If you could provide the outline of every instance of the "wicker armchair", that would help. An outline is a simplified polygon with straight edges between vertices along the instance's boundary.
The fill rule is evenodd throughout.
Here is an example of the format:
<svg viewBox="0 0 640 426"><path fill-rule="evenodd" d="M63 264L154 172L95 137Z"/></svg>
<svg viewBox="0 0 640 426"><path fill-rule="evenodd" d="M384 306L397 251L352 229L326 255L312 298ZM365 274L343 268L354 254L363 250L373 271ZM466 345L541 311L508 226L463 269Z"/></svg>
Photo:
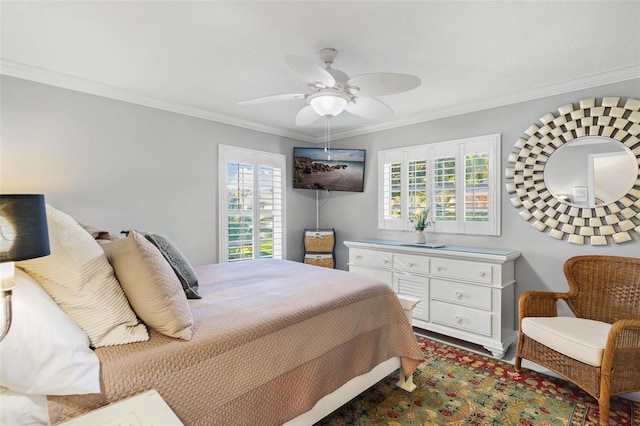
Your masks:
<svg viewBox="0 0 640 426"><path fill-rule="evenodd" d="M515 366L516 370L520 371L522 359L530 360L562 376L584 390L599 401L600 426L608 425L611 396L640 391L640 258L592 255L572 257L564 263L564 271L569 287L568 293L544 292L526 292L521 295L519 302L520 327ZM577 319L557 317L557 303L560 299L565 301ZM555 329L558 325L561 335L564 331L566 339L558 338ZM539 333L536 322L550 328ZM592 356L585 361L573 358L577 357Z"/></svg>

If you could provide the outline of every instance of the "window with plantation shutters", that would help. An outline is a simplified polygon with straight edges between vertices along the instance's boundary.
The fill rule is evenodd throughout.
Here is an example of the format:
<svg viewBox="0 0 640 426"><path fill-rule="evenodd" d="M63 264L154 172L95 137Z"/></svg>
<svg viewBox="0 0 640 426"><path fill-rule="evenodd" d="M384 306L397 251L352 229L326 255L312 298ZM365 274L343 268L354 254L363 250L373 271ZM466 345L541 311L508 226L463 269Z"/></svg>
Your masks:
<svg viewBox="0 0 640 426"><path fill-rule="evenodd" d="M261 165L258 172L259 184L259 190L258 194L259 198L259 234L260 250L259 257L276 258L283 258L283 223L282 219L283 205L283 169L271 166Z"/></svg>
<svg viewBox="0 0 640 426"><path fill-rule="evenodd" d="M384 170L384 183L385 187L384 210L384 217L389 219L401 217L401 206L400 202L401 198L401 163L386 164Z"/></svg>
<svg viewBox="0 0 640 426"><path fill-rule="evenodd" d="M408 181L407 194L409 209L409 219L412 223L414 221L417 213L421 210L421 206L427 206L427 163L425 159L407 162L407 179Z"/></svg>
<svg viewBox="0 0 640 426"><path fill-rule="evenodd" d="M230 161L226 163L226 178L225 199L226 211L224 215L227 234L227 245L226 256L229 261L253 258L253 230L254 226L253 191L253 165L251 164Z"/></svg>
<svg viewBox="0 0 640 426"><path fill-rule="evenodd" d="M433 193L432 207L432 218L437 221L444 222L454 222L456 218L456 160L455 156L447 156L443 157L438 157L434 159Z"/></svg>
<svg viewBox="0 0 640 426"><path fill-rule="evenodd" d="M402 207L403 191L402 183L403 179L402 175L403 171L403 159L402 152L389 152L385 155L381 152L379 157L381 168L378 176L379 184L379 188L382 188L381 195L379 198L379 228L384 229L402 229L403 213Z"/></svg>
<svg viewBox="0 0 640 426"><path fill-rule="evenodd" d="M262 258L285 258L284 222L285 201L284 192L284 183L286 156L222 145L219 149L220 175L220 262Z"/></svg>
<svg viewBox="0 0 640 426"><path fill-rule="evenodd" d="M416 214L428 208L430 225L427 232L436 232L487 235L500 235L500 134L477 137L383 151L379 151L379 204L378 223L380 229L395 230L412 230Z"/></svg>
<svg viewBox="0 0 640 426"><path fill-rule="evenodd" d="M465 221L488 222L489 218L488 213L488 206L489 196L488 192L489 176L488 164L489 164L487 152L480 154L465 155L465 186L464 217Z"/></svg>

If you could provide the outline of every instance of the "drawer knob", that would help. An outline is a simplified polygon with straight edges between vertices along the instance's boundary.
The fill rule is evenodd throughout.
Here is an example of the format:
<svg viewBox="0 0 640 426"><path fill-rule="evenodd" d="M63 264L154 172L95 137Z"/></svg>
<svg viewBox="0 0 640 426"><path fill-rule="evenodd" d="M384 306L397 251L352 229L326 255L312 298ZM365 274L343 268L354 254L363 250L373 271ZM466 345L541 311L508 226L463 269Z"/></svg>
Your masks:
<svg viewBox="0 0 640 426"><path fill-rule="evenodd" d="M384 263L387 264L390 262L386 259L384 259Z"/></svg>
<svg viewBox="0 0 640 426"><path fill-rule="evenodd" d="M461 299L462 297L462 293L460 291L456 291L456 293L455 294L458 299Z"/></svg>
<svg viewBox="0 0 640 426"><path fill-rule="evenodd" d="M355 258L358 259L362 259L362 256L360 255L356 255Z"/></svg>
<svg viewBox="0 0 640 426"><path fill-rule="evenodd" d="M437 266L436 269L437 271L441 271L442 267L441 266Z"/></svg>
<svg viewBox="0 0 640 426"><path fill-rule="evenodd" d="M408 265L411 269L414 265L414 264L410 262Z"/></svg>
<svg viewBox="0 0 640 426"><path fill-rule="evenodd" d="M460 323L462 322L462 318L458 315L456 315L455 318L456 322Z"/></svg>
<svg viewBox="0 0 640 426"><path fill-rule="evenodd" d="M486 275L485 272L481 272L479 273L480 277L484 277Z"/></svg>

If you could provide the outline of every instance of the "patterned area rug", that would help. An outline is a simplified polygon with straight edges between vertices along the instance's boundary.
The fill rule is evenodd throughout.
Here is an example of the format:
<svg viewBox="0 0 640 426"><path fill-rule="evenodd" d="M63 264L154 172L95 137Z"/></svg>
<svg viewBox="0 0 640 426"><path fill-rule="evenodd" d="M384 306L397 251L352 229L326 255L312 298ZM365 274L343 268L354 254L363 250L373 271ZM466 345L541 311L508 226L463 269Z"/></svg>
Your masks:
<svg viewBox="0 0 640 426"><path fill-rule="evenodd" d="M419 426L444 425L466 426L471 425L563 425L571 426L586 425L598 426L598 405L596 400L568 382L523 368L519 374L511 364L423 338L417 337L427 359L413 376L418 387L412 394L395 387L396 375L389 376L321 421L316 425L383 425L390 426L413 425ZM640 426L640 403L617 397L611 400L610 425Z"/></svg>

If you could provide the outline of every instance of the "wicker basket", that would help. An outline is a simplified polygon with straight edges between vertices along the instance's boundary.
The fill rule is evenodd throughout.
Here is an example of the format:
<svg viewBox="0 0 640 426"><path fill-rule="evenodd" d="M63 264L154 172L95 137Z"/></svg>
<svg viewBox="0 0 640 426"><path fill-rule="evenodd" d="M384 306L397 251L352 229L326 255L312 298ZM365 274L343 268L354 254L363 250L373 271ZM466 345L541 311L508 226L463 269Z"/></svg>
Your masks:
<svg viewBox="0 0 640 426"><path fill-rule="evenodd" d="M324 253L332 253L335 245L335 235L333 230L305 230L304 242L305 252Z"/></svg>
<svg viewBox="0 0 640 426"><path fill-rule="evenodd" d="M304 258L304 263L329 268L333 268L334 266L333 256L330 254L306 254Z"/></svg>

